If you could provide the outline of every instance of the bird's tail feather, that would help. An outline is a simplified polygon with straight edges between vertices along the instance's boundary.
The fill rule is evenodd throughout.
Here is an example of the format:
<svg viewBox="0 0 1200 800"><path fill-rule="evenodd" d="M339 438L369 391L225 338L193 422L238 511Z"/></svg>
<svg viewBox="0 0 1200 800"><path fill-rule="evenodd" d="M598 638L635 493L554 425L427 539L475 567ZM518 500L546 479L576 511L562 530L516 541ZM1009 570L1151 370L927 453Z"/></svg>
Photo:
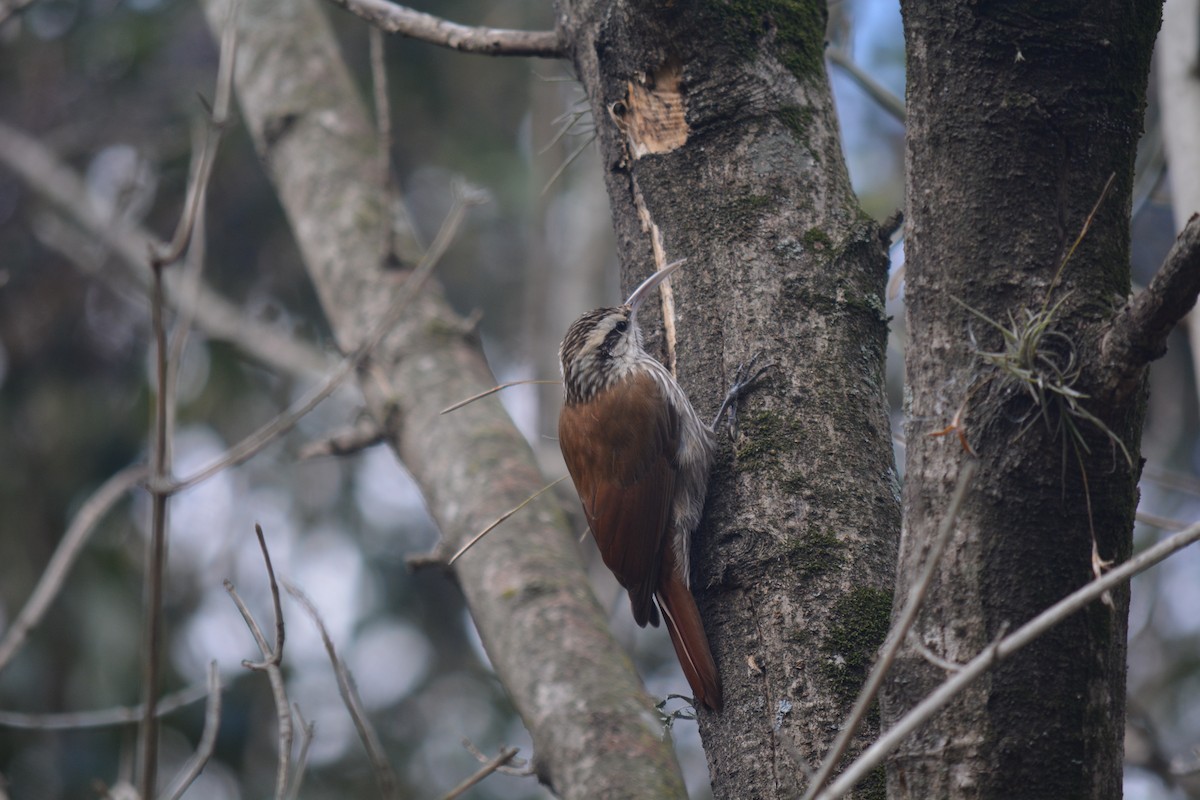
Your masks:
<svg viewBox="0 0 1200 800"><path fill-rule="evenodd" d="M719 677L699 612L690 590L675 569L664 568L656 596L663 613L664 619L682 669L692 689L696 703L717 711L722 708L722 695Z"/></svg>

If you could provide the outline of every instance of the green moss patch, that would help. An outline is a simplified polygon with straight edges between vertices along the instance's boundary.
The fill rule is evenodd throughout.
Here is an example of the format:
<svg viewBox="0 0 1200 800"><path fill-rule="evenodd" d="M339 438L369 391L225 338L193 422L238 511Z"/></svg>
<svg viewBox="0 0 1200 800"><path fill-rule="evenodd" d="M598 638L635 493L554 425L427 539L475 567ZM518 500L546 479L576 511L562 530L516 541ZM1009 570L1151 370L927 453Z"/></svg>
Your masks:
<svg viewBox="0 0 1200 800"><path fill-rule="evenodd" d="M771 410L762 410L739 418L739 427L743 434L742 441L736 452L736 465L738 470L772 470L778 475L783 469L783 456L798 451L803 435L803 428L797 420Z"/></svg>
<svg viewBox="0 0 1200 800"><path fill-rule="evenodd" d="M845 557L845 547L832 531L815 531L796 536L788 541L786 552L789 561L799 574L807 576L817 575L837 570L843 565Z"/></svg>
<svg viewBox="0 0 1200 800"><path fill-rule="evenodd" d="M771 43L773 54L800 82L804 83L823 74L824 66L824 41L827 13L825 0L717 0L709 5L709 14L727 35L731 44L741 59L750 60L757 56L764 38Z"/></svg>
<svg viewBox="0 0 1200 800"><path fill-rule="evenodd" d="M863 683L874 656L885 637L889 626L892 601L892 592L864 587L853 590L838 600L834 607L832 626L821 647L824 657L821 671L840 700L848 704L854 701Z"/></svg>

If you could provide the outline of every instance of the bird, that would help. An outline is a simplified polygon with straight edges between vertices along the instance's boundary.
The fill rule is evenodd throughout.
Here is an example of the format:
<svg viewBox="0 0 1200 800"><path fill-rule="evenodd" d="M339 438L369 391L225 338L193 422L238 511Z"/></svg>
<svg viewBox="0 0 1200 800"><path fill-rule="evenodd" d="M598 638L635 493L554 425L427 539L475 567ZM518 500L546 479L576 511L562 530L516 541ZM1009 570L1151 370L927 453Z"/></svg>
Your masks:
<svg viewBox="0 0 1200 800"><path fill-rule="evenodd" d="M634 618L639 626L658 626L661 614L696 703L717 712L722 708L722 687L700 615L690 588L692 535L701 521L716 441L715 428L724 412L764 370L745 380L742 368L711 426L701 421L688 398L671 373L645 350L636 314L647 296L685 262L681 260L662 268L640 284L622 306L595 309L580 316L569 328L558 350L564 386L564 401L557 425L560 448L603 561L629 595Z"/></svg>

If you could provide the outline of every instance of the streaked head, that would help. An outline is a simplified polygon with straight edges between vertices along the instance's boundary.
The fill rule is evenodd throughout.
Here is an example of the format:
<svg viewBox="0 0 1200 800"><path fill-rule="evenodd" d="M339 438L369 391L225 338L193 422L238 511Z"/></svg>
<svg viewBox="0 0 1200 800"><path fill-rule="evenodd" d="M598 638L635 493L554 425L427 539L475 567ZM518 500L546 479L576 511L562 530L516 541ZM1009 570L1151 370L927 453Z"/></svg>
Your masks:
<svg viewBox="0 0 1200 800"><path fill-rule="evenodd" d="M687 260L680 260L651 275L637 287L621 307L595 309L583 315L570 326L559 349L560 362L568 404L584 402L622 377L637 365L639 360L650 358L643 349L641 333L636 318L638 310L649 294Z"/></svg>

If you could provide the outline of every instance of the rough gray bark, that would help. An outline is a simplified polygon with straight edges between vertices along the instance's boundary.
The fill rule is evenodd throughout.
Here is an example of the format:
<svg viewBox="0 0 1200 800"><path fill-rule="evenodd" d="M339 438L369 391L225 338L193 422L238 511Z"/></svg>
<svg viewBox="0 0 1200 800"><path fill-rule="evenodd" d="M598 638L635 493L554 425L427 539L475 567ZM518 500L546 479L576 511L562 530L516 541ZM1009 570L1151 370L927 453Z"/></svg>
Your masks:
<svg viewBox="0 0 1200 800"><path fill-rule="evenodd" d="M656 714L627 657L608 632L605 615L590 592L562 511L547 497L532 504L457 563L455 570L491 660L531 733L538 776L561 797L682 797L684 787L669 741L654 722ZM325 18L311 0L243 0L238 19L240 42L236 86L244 117L287 214L340 348L349 351L361 343L392 301L408 270L383 269L378 226L391 223L376 173L378 144L363 106L341 60ZM494 383L477 345L431 285L379 347L358 377L368 408L420 486L451 550L543 484L528 446L496 403L479 402L447 418L437 411ZM211 25L218 30L225 20L227 3L212 0L205 4Z"/></svg>
<svg viewBox="0 0 1200 800"><path fill-rule="evenodd" d="M823 58L824 2L578 2L560 2L560 25L595 118L626 288L666 261L687 257L690 263L676 276L667 302L662 351L701 414L714 412L736 368L757 352L777 367L743 403L733 447L724 435L710 487L707 520L697 533L694 586L724 683L725 711L699 715L717 798L795 797L804 783L804 768L819 762L851 702L887 626L896 547L898 492L882 386L887 322L882 306L887 261L875 226L858 208L845 171Z"/></svg>
<svg viewBox="0 0 1200 800"><path fill-rule="evenodd" d="M1141 130L1149 58L1158 24L1159 3L1046 4L1033 1L1012 3L904 2L907 57L907 271L909 420L899 603L943 514L965 453L959 434L975 449L982 467L958 520L954 541L915 630L919 640L945 659L963 661L979 652L1006 627L1018 626L1092 577L1090 519L1101 558L1128 559L1140 466L1136 459L1144 405L1144 352L1131 363L1112 365L1100 348L1129 291L1129 215L1135 145ZM1076 616L976 685L893 756L888 772L889 798L1109 798L1120 797L1128 591L1123 590ZM1044 308L1049 303L1065 298L1044 346L1060 366L1074 353L1083 406L1119 436L1134 458L1133 468L1094 423L1076 418L1089 450L1077 449L1063 433L1064 416L1052 409L1046 426L1024 390L981 359L975 350L1003 350L999 331L964 308L964 304L1006 326ZM884 720L895 719L945 676L911 650L899 660L884 702ZM1111 173L1113 186L1056 287L1050 284ZM940 438L928 435L956 421L958 429Z"/></svg>

